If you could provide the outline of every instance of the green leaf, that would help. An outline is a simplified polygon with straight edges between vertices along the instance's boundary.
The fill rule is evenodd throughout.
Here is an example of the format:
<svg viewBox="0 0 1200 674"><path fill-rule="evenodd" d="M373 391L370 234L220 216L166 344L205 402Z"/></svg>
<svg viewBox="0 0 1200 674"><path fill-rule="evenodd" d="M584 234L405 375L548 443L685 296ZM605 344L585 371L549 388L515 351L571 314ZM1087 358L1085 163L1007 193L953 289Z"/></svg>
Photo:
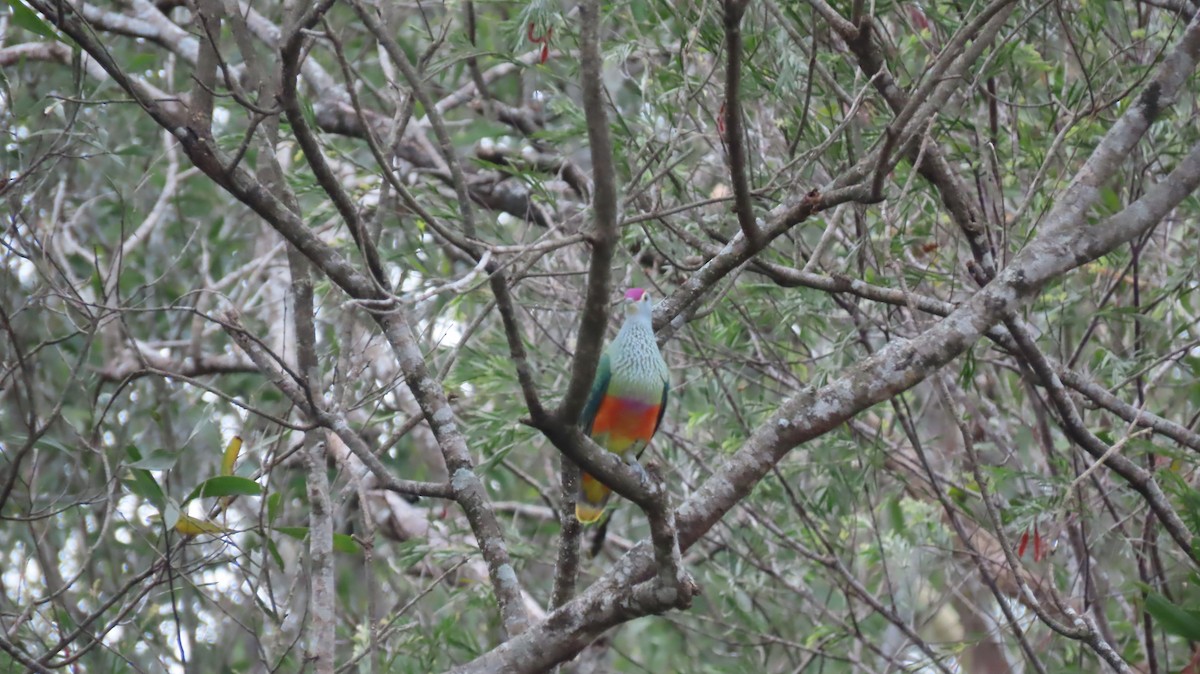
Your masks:
<svg viewBox="0 0 1200 674"><path fill-rule="evenodd" d="M280 513L280 509L282 498L282 492L274 492L267 497L267 519L268 523L273 523Z"/></svg>
<svg viewBox="0 0 1200 674"><path fill-rule="evenodd" d="M142 469L131 469L131 478L126 480L125 483L131 492L150 502L161 512L165 506L165 498L164 493L149 471Z"/></svg>
<svg viewBox="0 0 1200 674"><path fill-rule="evenodd" d="M184 500L185 504L196 498L239 495L248 496L255 496L262 493L262 487L255 481L236 476L218 476L206 480L196 487Z"/></svg>
<svg viewBox="0 0 1200 674"><path fill-rule="evenodd" d="M37 15L34 11L19 0L5 0L10 7L13 23L18 26L41 36L61 41L56 32Z"/></svg>
<svg viewBox="0 0 1200 674"><path fill-rule="evenodd" d="M147 456L127 465L131 468L158 471L163 471L171 469L179 459L179 454L170 452L164 449L155 449Z"/></svg>
<svg viewBox="0 0 1200 674"><path fill-rule="evenodd" d="M349 554L358 554L361 550L360 546L350 535L333 533L333 548L338 551Z"/></svg>
<svg viewBox="0 0 1200 674"><path fill-rule="evenodd" d="M298 527L282 526L280 527L273 527L274 530L285 535L295 538L299 540L303 540L307 537L309 529L308 527Z"/></svg>
<svg viewBox="0 0 1200 674"><path fill-rule="evenodd" d="M961 367L959 378L960 385L969 390L973 390L976 367L976 362L973 350L969 348L964 355L962 369Z"/></svg>
<svg viewBox="0 0 1200 674"><path fill-rule="evenodd" d="M1168 633L1183 637L1191 641L1200 641L1200 610L1190 609L1184 609L1175 605L1158 593L1150 593L1146 599L1146 609L1159 623L1163 630Z"/></svg>
<svg viewBox="0 0 1200 674"><path fill-rule="evenodd" d="M333 547L337 551L349 554L357 554L361 552L361 547L350 535L334 533L333 536ZM309 533L309 527L273 527L274 530L278 532L300 540L305 540Z"/></svg>
<svg viewBox="0 0 1200 674"><path fill-rule="evenodd" d="M908 529L903 510L898 496L892 496L886 503L888 517L893 528L899 533L907 537L908 533Z"/></svg>
<svg viewBox="0 0 1200 674"><path fill-rule="evenodd" d="M266 538L266 543L268 551L274 561L281 570L285 570L284 561L275 544L270 538Z"/></svg>

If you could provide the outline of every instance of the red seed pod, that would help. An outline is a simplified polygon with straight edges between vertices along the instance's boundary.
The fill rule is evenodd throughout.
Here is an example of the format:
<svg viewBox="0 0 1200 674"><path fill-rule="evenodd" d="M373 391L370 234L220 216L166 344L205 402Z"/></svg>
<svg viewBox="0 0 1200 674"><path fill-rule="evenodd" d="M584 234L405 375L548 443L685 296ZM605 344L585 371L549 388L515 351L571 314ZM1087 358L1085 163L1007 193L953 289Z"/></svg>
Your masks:
<svg viewBox="0 0 1200 674"><path fill-rule="evenodd" d="M539 64L545 64L549 56L549 45L553 31L553 27L549 27L544 35L540 36L535 35L534 31L536 26L534 22L529 22L527 29L527 39L532 43L541 45Z"/></svg>

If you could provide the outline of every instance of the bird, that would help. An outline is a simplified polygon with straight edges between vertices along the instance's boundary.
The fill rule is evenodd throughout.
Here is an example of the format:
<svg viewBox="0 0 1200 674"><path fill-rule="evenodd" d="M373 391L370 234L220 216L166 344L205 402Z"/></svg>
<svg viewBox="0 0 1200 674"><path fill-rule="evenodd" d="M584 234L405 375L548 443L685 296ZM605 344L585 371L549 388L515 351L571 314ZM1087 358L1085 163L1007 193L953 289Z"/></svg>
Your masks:
<svg viewBox="0 0 1200 674"><path fill-rule="evenodd" d="M667 405L670 387L668 367L657 345L652 324L653 307L650 294L641 288L631 288L624 295L624 322L618 334L601 356L587 402L581 414L579 424L582 431L603 448L616 454L633 466L640 468L637 459L649 443L660 425ZM597 521L603 513L612 489L587 472L581 475L575 512L578 521L587 524Z"/></svg>

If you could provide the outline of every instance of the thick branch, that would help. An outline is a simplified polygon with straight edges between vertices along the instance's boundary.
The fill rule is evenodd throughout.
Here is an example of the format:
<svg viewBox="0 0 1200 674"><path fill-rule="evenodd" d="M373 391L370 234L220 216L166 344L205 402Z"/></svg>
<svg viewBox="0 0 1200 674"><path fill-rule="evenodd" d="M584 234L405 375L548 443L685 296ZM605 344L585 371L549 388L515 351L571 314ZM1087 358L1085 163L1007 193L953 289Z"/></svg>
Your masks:
<svg viewBox="0 0 1200 674"><path fill-rule="evenodd" d="M474 470L474 464L464 436L448 401L442 383L431 375L404 315L392 312L374 315L389 343L415 399L425 415L443 453L455 499L462 507L475 535L486 562L505 628L510 637L525 631L528 619L523 601L522 590L506 546L503 532L491 506L481 480Z"/></svg>
<svg viewBox="0 0 1200 674"><path fill-rule="evenodd" d="M585 0L580 7L580 82L594 175L592 249L586 296L583 308L567 392L556 414L560 424L574 424L582 410L597 367L608 321L608 306L611 293L611 266L617 238L617 189L611 139L604 98L599 32L601 20L599 0Z"/></svg>
<svg viewBox="0 0 1200 674"><path fill-rule="evenodd" d="M1006 320L1007 327L1014 337L1021 352L1045 387L1052 404L1059 415L1061 427L1074 442L1121 477L1143 498L1184 553L1190 556L1196 564L1200 564L1192 545L1192 535L1182 520L1172 507L1151 473L1137 465L1131 460L1115 452L1087 428L1059 378L1026 329L1014 317Z"/></svg>
<svg viewBox="0 0 1200 674"><path fill-rule="evenodd" d="M1046 231L1026 247L994 280L940 322L914 339L892 341L874 355L821 388L809 387L787 401L748 438L743 447L711 476L678 511L679 540L683 550L694 543L756 486L782 458L799 444L830 431L868 407L915 386L975 343L988 329L1034 298L1046 283L1140 235L1166 213L1156 209L1136 208L1137 204L1099 225L1087 226L1082 217L1071 227ZM584 643L610 625L627 618L628 603L615 601L621 587L650 575L654 568L649 546L643 543L628 554L606 577L523 636L454 671L458 672L537 671L572 655L577 644ZM1167 179L1147 192L1166 191L1177 197L1171 207L1200 183L1200 151L1195 151ZM1167 198L1153 199L1160 209L1168 206ZM559 639L548 646L546 639Z"/></svg>
<svg viewBox="0 0 1200 674"><path fill-rule="evenodd" d="M908 306L933 315L947 316L956 309L956 304L913 292L907 295L900 289L878 286L840 275L829 276L790 268L757 260L752 268L783 287L805 287L832 293L843 293L896 306ZM1111 393L1103 386L1082 373L1075 371L1056 361L1050 360L1053 369L1064 384L1080 393L1096 405L1139 427L1149 428L1187 448L1200 452L1200 435L1182 425L1127 403ZM995 326L986 333L987 337L1009 353L1017 353L1018 349L1012 337L1003 326Z"/></svg>
<svg viewBox="0 0 1200 674"><path fill-rule="evenodd" d="M730 175L735 201L735 211L739 225L744 237L753 244L757 244L760 238L751 200L744 137L743 118L740 98L742 49L741 23L749 0L724 0L724 19L726 58L725 102L721 110L724 116L725 134L724 140L727 145Z"/></svg>
<svg viewBox="0 0 1200 674"><path fill-rule="evenodd" d="M636 470L615 454L602 449L589 438L574 424L563 424L552 418L539 425L534 423L562 453L579 467L598 478L622 496L632 501L645 512L650 525L658 575L656 581L665 592L673 596L673 605L683 609L698 590L683 569L675 522L675 514L670 504L669 491L660 475L651 476L644 470Z"/></svg>
<svg viewBox="0 0 1200 674"><path fill-rule="evenodd" d="M240 166L232 165L217 148L153 101L142 95L75 14L68 12L60 13L45 0L32 0L38 10L54 18L56 25L96 58L117 83L122 86L155 121L173 133L195 165L242 202L251 208L294 245L347 294L372 308L392 310L388 313L372 313L398 359L407 382L437 438L451 473L451 484L456 500L462 505L485 558L504 622L510 635L523 631L527 620L518 579L511 563L499 524L488 506L485 491L473 468L471 457L440 383L430 376L421 351L414 341L405 315L395 310L390 299L375 284L319 238L273 194Z"/></svg>
<svg viewBox="0 0 1200 674"><path fill-rule="evenodd" d="M553 610L562 606L574 596L579 570L582 526L575 515L578 485L581 478L580 471L577 465L566 457L562 455L560 462L561 499L557 513L561 529L555 566L555 575L552 596L549 608Z"/></svg>
<svg viewBox="0 0 1200 674"><path fill-rule="evenodd" d="M413 481L396 478L391 472L366 445L341 414L322 409L314 405L315 399L278 365L261 344L240 327L234 317L226 317L227 332L233 340L253 361L261 374L268 379L290 400L308 415L315 423L332 431L347 445L355 456L372 472L382 488L402 494L412 494L444 498L451 498L452 491L449 485Z"/></svg>
<svg viewBox="0 0 1200 674"><path fill-rule="evenodd" d="M860 201L869 198L869 186L855 185L822 193L814 190L796 200L777 207L769 214L768 224L758 244L751 243L740 232L736 235L673 293L656 307L654 321L655 331L661 343L686 323L689 310L719 282L744 263L752 258L773 240L813 215L848 201Z"/></svg>

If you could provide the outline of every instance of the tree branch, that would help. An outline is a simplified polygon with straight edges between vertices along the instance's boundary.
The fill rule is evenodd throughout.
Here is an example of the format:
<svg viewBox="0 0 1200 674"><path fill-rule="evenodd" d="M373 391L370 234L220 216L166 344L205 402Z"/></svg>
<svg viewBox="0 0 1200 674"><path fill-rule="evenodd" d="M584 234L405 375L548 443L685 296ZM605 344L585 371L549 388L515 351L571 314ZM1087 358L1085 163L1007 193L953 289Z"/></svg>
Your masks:
<svg viewBox="0 0 1200 674"><path fill-rule="evenodd" d="M820 388L809 386L788 400L753 432L740 449L691 495L676 513L682 550L693 544L756 486L782 458L799 444L834 429L864 409L911 388L972 346L989 328L1035 297L1046 283L1128 241L1155 224L1163 214L1153 209L1137 209L1137 202L1100 225L1087 225L1081 216L1072 226L1044 230L989 284L939 322L914 339L895 339L875 354ZM493 671L507 667L514 671L537 671L565 659L609 626L630 619L629 607L643 605L615 602L613 594L652 574L655 567L649 546L643 542L627 555L600 581L522 636L456 670L459 674ZM1200 181L1200 150L1194 151L1169 177L1147 192L1147 198L1160 188L1181 199L1192 190L1178 183L1183 176ZM1153 199L1160 208L1166 206L1166 199ZM556 639L549 648L546 639Z"/></svg>
<svg viewBox="0 0 1200 674"><path fill-rule="evenodd" d="M599 0L584 0L580 7L580 83L594 174L592 248L587 287L567 391L555 414L560 424L574 425L577 421L594 378L608 322L609 301L611 293L611 268L617 237L617 183L603 87L599 32L601 21Z"/></svg>
<svg viewBox="0 0 1200 674"><path fill-rule="evenodd" d="M330 197L346 224L353 240L364 257L373 279L385 291L391 286L383 270L377 247L367 232L357 210L326 161L323 152L304 115L297 96L297 80L300 71L301 53L305 31L312 28L332 5L334 0L325 0L311 8L301 20L287 32L281 51L282 73L280 100L296 138L319 184Z"/></svg>
<svg viewBox="0 0 1200 674"><path fill-rule="evenodd" d="M743 236L753 245L758 245L760 238L751 199L744 141L743 118L740 95L741 63L743 56L741 25L749 0L723 0L726 59L725 99L722 108L725 133L723 139L727 145L730 177L735 199L735 211Z"/></svg>

